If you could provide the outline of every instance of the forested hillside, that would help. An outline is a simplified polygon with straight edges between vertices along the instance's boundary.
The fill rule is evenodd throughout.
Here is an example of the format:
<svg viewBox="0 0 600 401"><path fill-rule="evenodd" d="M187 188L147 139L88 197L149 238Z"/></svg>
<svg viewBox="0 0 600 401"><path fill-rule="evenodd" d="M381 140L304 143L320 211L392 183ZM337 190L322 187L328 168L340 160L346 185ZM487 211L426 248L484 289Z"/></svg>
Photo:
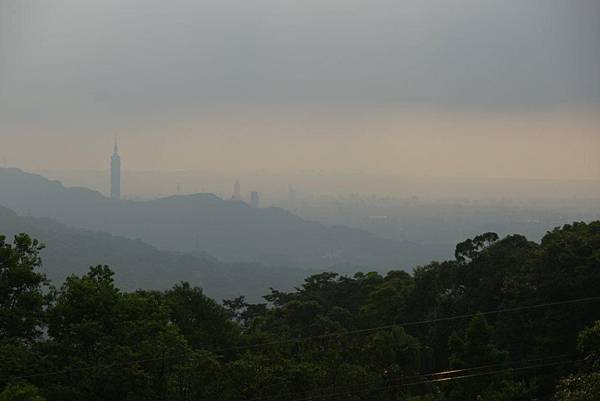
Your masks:
<svg viewBox="0 0 600 401"><path fill-rule="evenodd" d="M224 200L209 193L177 196L149 201L122 201L109 199L97 192L84 188L66 188L61 183L16 169L0 168L0 204L22 215L51 218L73 227L104 232L132 239L138 238L162 251L190 252L205 252L225 262L252 262L275 266L284 266L308 269L325 269L334 264L350 264L370 267L374 269L388 269L401 260L404 269L427 262L445 253L425 249L416 243L383 239L363 230L340 226L329 227L319 223L305 220L280 208L253 208L243 202Z"/></svg>
<svg viewBox="0 0 600 401"><path fill-rule="evenodd" d="M39 272L38 243L23 235L16 238L13 244L0 240L0 372L1 400L228 400L366 400L396 401L541 400L569 401L600 400L600 222L570 224L548 233L538 245L517 234L501 239L490 232L457 245L455 259L420 267L413 274L392 270L384 276L374 273L344 277L329 272L308 277L302 286L292 292L272 291L262 304L249 304L242 298L229 300L222 306L205 296L202 290L183 283L165 291L120 292L115 286L113 274L108 267L96 266L84 275L71 277L51 289Z"/></svg>
<svg viewBox="0 0 600 401"><path fill-rule="evenodd" d="M198 253L192 255L173 252L160 251L140 240L134 240L105 233L73 228L50 219L19 216L11 210L0 206L0 232L9 237L25 232L38 240L46 246L41 252L43 263L39 270L55 283L60 283L72 274L84 275L90 266L100 264L110 265L112 270L116 273L115 285L122 290L132 291L142 288L148 290L165 290L182 281L186 281L195 286L203 287L207 295L221 302L224 299L244 295L257 302L270 287L290 289L302 283L303 279L314 271L307 270L265 266L257 263L224 263L209 255Z"/></svg>

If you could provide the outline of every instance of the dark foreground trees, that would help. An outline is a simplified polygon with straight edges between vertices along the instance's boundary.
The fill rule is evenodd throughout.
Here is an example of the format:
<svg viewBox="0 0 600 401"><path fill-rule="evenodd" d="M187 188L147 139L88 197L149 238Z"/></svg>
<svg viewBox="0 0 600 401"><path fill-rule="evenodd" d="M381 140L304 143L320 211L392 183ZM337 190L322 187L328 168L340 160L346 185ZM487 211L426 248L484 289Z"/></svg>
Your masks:
<svg viewBox="0 0 600 401"><path fill-rule="evenodd" d="M358 274L350 278L327 272L307 278L303 286L290 293L274 291L265 297L265 304L250 305L242 298L224 302L224 307L203 295L202 290L182 283L165 292L143 291L124 293L115 286L110 268L96 265L84 277L70 276L59 288L51 288L39 271L41 245L23 234L10 243L0 240L0 401L9 400L212 400L409 400L413 401L518 400L599 400L600 392L600 222L588 224L577 223L550 232L539 245L517 235L502 239L488 233L458 245L455 259L418 268L413 274L393 270L384 276L376 273Z"/></svg>

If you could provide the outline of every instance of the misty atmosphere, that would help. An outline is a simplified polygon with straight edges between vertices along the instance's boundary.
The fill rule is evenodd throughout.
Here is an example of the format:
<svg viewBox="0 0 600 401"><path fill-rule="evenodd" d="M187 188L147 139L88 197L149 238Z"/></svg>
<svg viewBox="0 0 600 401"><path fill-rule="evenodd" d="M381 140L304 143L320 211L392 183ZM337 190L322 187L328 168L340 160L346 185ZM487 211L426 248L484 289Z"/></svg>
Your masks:
<svg viewBox="0 0 600 401"><path fill-rule="evenodd" d="M260 400L443 401L600 401L600 3L596 0L428 0L303 0L173 0L0 0L0 401L256 401Z"/></svg>

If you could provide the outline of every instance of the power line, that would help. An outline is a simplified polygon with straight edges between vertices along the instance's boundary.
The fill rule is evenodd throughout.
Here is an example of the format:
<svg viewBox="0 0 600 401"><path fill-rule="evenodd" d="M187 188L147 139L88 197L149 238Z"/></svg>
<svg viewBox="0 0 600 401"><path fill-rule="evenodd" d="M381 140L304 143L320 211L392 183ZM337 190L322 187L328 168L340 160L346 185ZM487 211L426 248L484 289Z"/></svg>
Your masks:
<svg viewBox="0 0 600 401"><path fill-rule="evenodd" d="M539 304L535 305L507 308L497 310L452 316L441 318L436 318L417 321L402 322L393 324L361 329L326 334L271 342L251 345L234 347L212 351L215 352L221 352L257 348L274 345L280 345L292 343L299 343L322 339L366 333L391 329L395 327L408 327L434 323L465 319L481 315L485 316L489 315L521 311L556 306L578 303L600 301L600 296L596 297L591 297Z"/></svg>
<svg viewBox="0 0 600 401"><path fill-rule="evenodd" d="M475 313L458 315L441 318L436 318L417 321L402 322L393 324L361 329L304 337L247 345L243 345L217 349L209 349L203 350L208 352L217 353L239 351L262 348L273 346L308 342L330 338L348 336L392 329L395 327L408 327L456 320L460 320L482 315L486 316L495 314L508 313L579 303L600 301L600 296L589 297L525 306L515 307ZM67 369L59 371L34 374L15 377L15 379L25 379L65 374L98 369L126 366L142 363L181 359L190 353L183 354L134 360L125 362L101 365L95 365L73 369Z"/></svg>
<svg viewBox="0 0 600 401"><path fill-rule="evenodd" d="M583 360L569 360L569 361L540 364L518 368L509 368L497 370L489 372L468 374L454 377L426 380L415 381L406 383L393 384L372 389L351 390L341 391L334 393L319 395L315 395L307 397L288 400L291 401L310 401L318 399L324 399L345 396L352 394L367 393L383 391L397 388L415 386L459 380L465 380L477 377L492 376L504 373L537 369L548 367L564 365L574 363L580 362ZM257 401L266 400L277 396L253 399L252 401ZM373 383L363 383L351 387L354 387L372 384ZM399 378L396 380L401 380L404 378ZM351 388L350 386L346 386L346 388ZM441 374L444 372L438 372Z"/></svg>
<svg viewBox="0 0 600 401"><path fill-rule="evenodd" d="M600 296L595 297L589 297L555 302L551 302L533 305L501 309L490 311L459 315L441 318L435 318L417 321L401 322L393 324L361 329L352 330L313 336L289 339L243 346L239 346L211 351L214 352L223 352L250 349L276 345L281 345L293 343L300 343L329 338L347 336L391 329L395 327L408 327L463 319L470 318L480 315L489 315L514 312L578 303L600 301Z"/></svg>
<svg viewBox="0 0 600 401"><path fill-rule="evenodd" d="M506 370L514 371L514 369L509 366L521 365L536 362L538 363L551 360L558 360L568 358L572 358L574 354L561 354L547 357L495 364L484 365L480 366L467 368L446 370L433 373L425 373L408 376L402 376L391 380L410 380L417 379L421 380L426 377L431 378L447 375L454 375L462 373L472 372L482 370L502 367ZM330 386L326 388L322 388L321 391L329 389L351 388L361 386L380 384L381 380L377 381L365 382L348 386ZM260 401L278 397L278 395L273 395L271 396L265 396L251 399L246 401ZM263 389L275 387L276 385L264 386ZM291 381L289 380L284 380L284 383ZM429 380L430 383L433 380Z"/></svg>

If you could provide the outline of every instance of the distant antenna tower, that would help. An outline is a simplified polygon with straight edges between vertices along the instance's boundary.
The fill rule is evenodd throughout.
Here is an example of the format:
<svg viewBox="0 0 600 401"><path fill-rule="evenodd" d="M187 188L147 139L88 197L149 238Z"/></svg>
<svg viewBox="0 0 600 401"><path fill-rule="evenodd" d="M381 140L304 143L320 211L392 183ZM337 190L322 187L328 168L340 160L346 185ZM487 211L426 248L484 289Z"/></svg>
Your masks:
<svg viewBox="0 0 600 401"><path fill-rule="evenodd" d="M110 183L111 189L110 193L112 199L119 200L121 197L121 159L119 153L118 145L116 136L115 134L115 139L113 151L113 155L111 156L110 173Z"/></svg>

